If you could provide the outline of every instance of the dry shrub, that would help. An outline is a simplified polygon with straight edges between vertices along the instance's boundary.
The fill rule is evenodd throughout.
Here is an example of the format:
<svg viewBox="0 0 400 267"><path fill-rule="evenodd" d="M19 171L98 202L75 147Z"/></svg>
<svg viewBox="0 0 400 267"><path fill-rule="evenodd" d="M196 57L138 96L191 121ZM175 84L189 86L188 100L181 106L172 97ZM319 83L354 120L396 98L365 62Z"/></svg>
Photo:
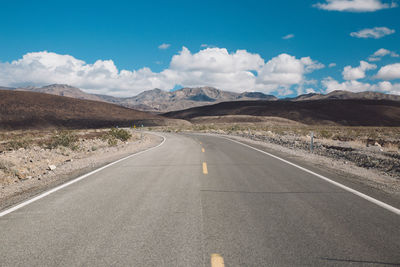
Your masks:
<svg viewBox="0 0 400 267"><path fill-rule="evenodd" d="M48 147L52 149L62 146L63 147L67 147L73 149L71 150L75 150L78 148L76 144L76 143L78 140L77 136L70 131L62 131L58 133L57 132L52 135L51 141Z"/></svg>

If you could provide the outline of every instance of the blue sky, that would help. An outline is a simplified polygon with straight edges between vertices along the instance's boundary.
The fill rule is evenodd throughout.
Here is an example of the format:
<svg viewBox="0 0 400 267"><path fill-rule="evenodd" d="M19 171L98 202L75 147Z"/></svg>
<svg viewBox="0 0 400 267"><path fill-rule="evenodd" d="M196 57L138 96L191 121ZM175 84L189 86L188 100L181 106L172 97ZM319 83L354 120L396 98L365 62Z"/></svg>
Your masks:
<svg viewBox="0 0 400 267"><path fill-rule="evenodd" d="M294 95L312 90L326 92L335 88L343 88L355 91L372 90L400 93L398 68L400 49L400 10L396 2L380 0L345 0L229 1L70 1L1 1L2 25L0 29L0 83L7 86L39 85L55 82L72 84L88 91L125 96L132 95L156 85L166 90L172 89L183 82L182 86L213 85L236 91L252 90L281 95ZM194 74L192 69L176 65L174 74L164 73L162 78L156 75L170 69L172 57L180 54L185 46L193 59L179 63L196 65L195 54L204 49L225 49L231 56L238 50L246 50L250 55L258 54L266 63L284 53L293 57L277 64L308 57L314 62L303 67L321 64L312 71L304 71L291 82L279 81L279 77L284 79L285 75L271 76L272 69L262 71L266 79L242 84L242 89L236 86L243 72L260 73L261 66L235 69L230 75L219 78L211 75L214 70L206 70L204 65L198 66L195 71L205 71L202 80ZM61 55L68 55L85 63L82 67L86 70L97 61L112 60L119 76L121 70L135 72L148 67L152 73L142 74L139 82L135 83L137 75L132 74L131 80L116 78L115 74L104 74L110 70L108 65L98 72L105 77L95 76L94 72L84 78L71 78L70 71L58 65L57 71L48 66L38 66L46 68L47 76L39 79L32 61L12 65L12 61L21 60L25 54L44 51ZM357 67L376 51L383 48L390 52L380 60L368 61L372 66L360 71L366 74L345 80L342 72L346 66ZM387 35L377 38L358 38L364 33L350 35L366 29L372 29L376 27L388 29ZM338 83L329 88L321 82L329 77ZM387 72L377 75L383 66L389 66ZM213 57L213 53L203 53L202 57ZM167 49L159 49L160 44L166 44ZM233 77L231 86L226 77ZM65 79L58 69L64 69ZM328 67L330 63L335 63L336 67ZM289 33L294 37L284 39ZM382 82L386 83L384 87L377 85ZM41 64L47 61L35 59ZM56 71L53 79L50 71ZM175 78L184 75L185 79ZM153 82L142 79L158 80Z"/></svg>

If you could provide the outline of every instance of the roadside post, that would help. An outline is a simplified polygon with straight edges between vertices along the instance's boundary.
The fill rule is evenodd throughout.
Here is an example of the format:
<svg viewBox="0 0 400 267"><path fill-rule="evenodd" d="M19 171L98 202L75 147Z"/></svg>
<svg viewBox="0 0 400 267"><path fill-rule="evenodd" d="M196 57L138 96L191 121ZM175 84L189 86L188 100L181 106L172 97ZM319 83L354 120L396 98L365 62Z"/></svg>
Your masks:
<svg viewBox="0 0 400 267"><path fill-rule="evenodd" d="M311 131L310 136L310 151L313 152L314 140L314 133L315 132Z"/></svg>

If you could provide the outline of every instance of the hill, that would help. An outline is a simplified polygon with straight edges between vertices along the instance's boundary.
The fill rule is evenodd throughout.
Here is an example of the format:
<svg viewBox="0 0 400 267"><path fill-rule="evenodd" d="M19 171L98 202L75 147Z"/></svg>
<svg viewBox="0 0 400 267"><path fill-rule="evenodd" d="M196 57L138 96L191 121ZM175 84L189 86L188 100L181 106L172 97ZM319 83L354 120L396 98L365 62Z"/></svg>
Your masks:
<svg viewBox="0 0 400 267"><path fill-rule="evenodd" d="M225 91L210 87L200 87L196 88L184 88L170 92L159 89L155 89L142 92L136 96L127 98L123 98L119 101L111 100L115 103L128 107L136 108L142 110L160 112L164 112L177 110L216 103L229 101L246 100L254 100L261 99L276 100L277 98L271 95L266 95L262 93L252 93L246 92L241 94L227 91ZM107 96L102 98L107 101Z"/></svg>
<svg viewBox="0 0 400 267"><path fill-rule="evenodd" d="M79 128L95 128L117 126L132 126L132 124L149 126L173 124L176 120L170 120L156 115L119 106L113 104L95 101L78 99L41 93L21 91L0 90L0 129L16 129L35 128L56 127Z"/></svg>
<svg viewBox="0 0 400 267"><path fill-rule="evenodd" d="M348 100L334 99L322 99L324 100L294 101L248 101L226 102L213 105L199 107L162 114L167 117L183 119L195 122L195 117L202 117L203 123L205 116L246 115L257 116L270 116L283 118L311 125L316 124L322 124L354 126L400 126L400 102L388 100L366 100L352 99Z"/></svg>
<svg viewBox="0 0 400 267"><path fill-rule="evenodd" d="M312 100L335 99L348 100L348 99L371 100L385 100L400 101L400 95L384 94L386 93L368 91L355 93L341 90L337 90L326 94L313 93L301 95L293 98L282 99L282 100L297 101Z"/></svg>
<svg viewBox="0 0 400 267"><path fill-rule="evenodd" d="M42 93L50 94L54 95L63 96L79 99L91 100L98 101L103 101L103 99L95 95L86 93L81 90L81 89L67 85L63 84L51 84L53 85L49 85L38 88L38 87L17 88L16 90L21 91L26 91Z"/></svg>

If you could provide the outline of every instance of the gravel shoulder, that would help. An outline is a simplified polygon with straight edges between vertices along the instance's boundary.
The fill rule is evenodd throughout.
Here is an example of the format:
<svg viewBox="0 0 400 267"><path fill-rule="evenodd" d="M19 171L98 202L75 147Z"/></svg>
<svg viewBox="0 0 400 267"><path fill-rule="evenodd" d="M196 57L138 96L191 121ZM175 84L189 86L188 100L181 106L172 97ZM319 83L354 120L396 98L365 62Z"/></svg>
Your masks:
<svg viewBox="0 0 400 267"><path fill-rule="evenodd" d="M3 181L0 185L0 210L14 205L22 201L93 170L124 157L147 149L156 146L162 142L162 138L157 135L149 133L141 133L133 132L130 140L126 142L119 142L115 146L110 146L102 140L98 139L79 140L80 149L76 151L63 147L55 149L45 149L35 146L30 148L4 152L0 154L0 161L11 166L13 171L13 176L7 175L0 168L0 177Z"/></svg>
<svg viewBox="0 0 400 267"><path fill-rule="evenodd" d="M253 136L244 136L229 134L212 134L236 140L266 151L300 165L321 174L334 179L343 184L386 202L400 208L400 180L398 176L384 171L378 168L369 168L357 166L357 164L348 160L339 154L332 155L328 153L325 155L315 153L311 153L305 149L293 147L287 147L283 145L274 143L259 139Z"/></svg>

